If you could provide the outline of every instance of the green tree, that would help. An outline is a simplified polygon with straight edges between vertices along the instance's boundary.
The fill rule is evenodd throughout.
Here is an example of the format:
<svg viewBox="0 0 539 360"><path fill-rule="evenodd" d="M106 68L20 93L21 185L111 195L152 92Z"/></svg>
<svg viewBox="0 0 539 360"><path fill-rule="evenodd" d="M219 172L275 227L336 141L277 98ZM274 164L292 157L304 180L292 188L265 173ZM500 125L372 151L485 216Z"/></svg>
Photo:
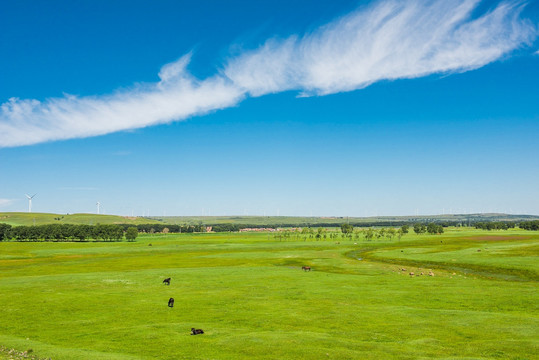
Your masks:
<svg viewBox="0 0 539 360"><path fill-rule="evenodd" d="M128 227L125 233L125 237L127 241L133 241L137 238L138 234L138 231L136 227Z"/></svg>
<svg viewBox="0 0 539 360"><path fill-rule="evenodd" d="M407 234L409 231L409 225L404 225L401 227L402 233L403 234Z"/></svg>
<svg viewBox="0 0 539 360"><path fill-rule="evenodd" d="M400 228L400 230L399 228L397 232L398 240L400 241L402 236L404 235L404 232L402 228Z"/></svg>
<svg viewBox="0 0 539 360"><path fill-rule="evenodd" d="M418 234L422 234L426 232L427 230L426 226L424 224L416 223L413 228L415 233Z"/></svg>
<svg viewBox="0 0 539 360"><path fill-rule="evenodd" d="M440 234L444 233L444 230L442 225L438 225L438 234Z"/></svg>
<svg viewBox="0 0 539 360"><path fill-rule="evenodd" d="M8 224L2 223L0 223L0 241L1 241L8 238L10 230L11 230L12 226Z"/></svg>
<svg viewBox="0 0 539 360"><path fill-rule="evenodd" d="M429 223L427 227L427 232L430 234L439 234L443 233L443 227L444 226L433 223Z"/></svg>
<svg viewBox="0 0 539 360"><path fill-rule="evenodd" d="M533 221L524 221L519 223L518 227L525 230L529 230L534 231L539 230L539 220L535 220ZM514 227L514 226L515 225L511 226Z"/></svg>
<svg viewBox="0 0 539 360"><path fill-rule="evenodd" d="M348 234L353 232L354 228L352 225L346 223L341 225L341 230L343 234Z"/></svg>
<svg viewBox="0 0 539 360"><path fill-rule="evenodd" d="M366 240L370 241L375 235L375 231L371 228L370 228L365 231L365 236Z"/></svg>

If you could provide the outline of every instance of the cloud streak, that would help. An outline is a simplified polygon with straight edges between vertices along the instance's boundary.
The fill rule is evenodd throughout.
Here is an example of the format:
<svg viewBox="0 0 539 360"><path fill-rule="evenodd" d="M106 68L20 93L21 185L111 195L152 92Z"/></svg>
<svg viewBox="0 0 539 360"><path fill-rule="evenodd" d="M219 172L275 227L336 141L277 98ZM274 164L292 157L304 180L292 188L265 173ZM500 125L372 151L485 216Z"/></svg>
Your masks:
<svg viewBox="0 0 539 360"><path fill-rule="evenodd" d="M0 198L0 208L2 207L6 207L12 204L15 201L12 199L4 199Z"/></svg>
<svg viewBox="0 0 539 360"><path fill-rule="evenodd" d="M270 39L257 49L249 50L229 59L215 75L204 79L196 79L186 70L192 56L188 54L174 62L163 66L159 74L160 82L141 85L104 96L79 97L70 95L45 101L12 99L0 106L0 147L11 147L64 139L88 137L182 120L236 105L247 97L292 90L298 91L302 95L323 95L365 88L378 81L415 78L436 73L449 73L469 71L497 60L520 47L531 44L537 35L537 29L531 22L520 18L522 4L513 2L501 2L492 10L472 18L472 13L478 6L480 0L442 0L426 2L418 1L381 1L355 11L303 36L295 35L285 39Z"/></svg>

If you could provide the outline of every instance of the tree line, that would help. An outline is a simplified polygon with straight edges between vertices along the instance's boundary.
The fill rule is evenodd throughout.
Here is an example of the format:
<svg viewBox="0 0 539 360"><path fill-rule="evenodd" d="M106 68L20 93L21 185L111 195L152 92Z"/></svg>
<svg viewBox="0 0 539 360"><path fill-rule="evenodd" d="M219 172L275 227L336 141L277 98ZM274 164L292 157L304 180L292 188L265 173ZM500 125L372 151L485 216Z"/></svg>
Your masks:
<svg viewBox="0 0 539 360"><path fill-rule="evenodd" d="M354 229L351 225L347 224L344 228L336 231L331 231L326 228L318 227L317 228L305 227L300 229L296 228L295 230L287 229L273 233L273 237L281 241L285 241L291 239L297 241L301 240L305 241L310 240L322 241L328 239L337 241L341 239L350 241L355 240L360 240L362 236L368 241L375 239L379 239L386 238L391 240L395 237L401 238L406 232L401 228L397 229L393 228L380 228L376 229L372 228L362 229Z"/></svg>
<svg viewBox="0 0 539 360"><path fill-rule="evenodd" d="M217 232L236 232L242 229L249 228L262 228L267 226L256 226L244 224L236 224L226 223L224 224L216 224L212 226L212 231ZM273 228L273 225L269 227Z"/></svg>
<svg viewBox="0 0 539 360"><path fill-rule="evenodd" d="M26 226L14 226L0 222L0 240L31 241L120 241L125 239L132 242L137 237L138 233L188 233L203 232L207 229L203 224L193 225L176 225L154 224L140 224L136 225L128 224L99 224L95 225L75 224L53 224Z"/></svg>
<svg viewBox="0 0 539 360"><path fill-rule="evenodd" d="M413 229L416 234L422 234L426 233L433 234L441 234L444 232L443 225L434 223L428 223L427 225L419 223L415 223L417 224L414 224Z"/></svg>
<svg viewBox="0 0 539 360"><path fill-rule="evenodd" d="M405 221L378 221L369 223L361 222L356 223L352 222L344 224L327 223L297 224L287 223L267 225L269 224L249 224L229 223L189 225L144 224L142 225L137 225L139 232L151 233L156 232L184 233L199 232L204 232L206 227L211 227L213 232L238 232L239 230L249 228L253 229L262 228L271 228L275 229L280 228L328 228L341 227L341 231L345 233L350 233L349 227L352 229L356 227L366 228L373 227L383 227L396 228L404 226L412 227L416 233L420 234L427 233L434 234L443 233L443 228L451 226L465 226L467 222L455 221L430 221L412 223ZM515 227L516 224L512 222L478 222L470 221L470 224L482 229L503 229ZM521 222L520 224L531 223L529 222ZM497 225L486 225L492 223ZM128 227L134 225L124 225Z"/></svg>
<svg viewBox="0 0 539 360"><path fill-rule="evenodd" d="M506 230L510 228L515 228L516 224L512 222L479 222L474 225L476 229L491 230ZM519 226L521 229L523 223L520 223Z"/></svg>
<svg viewBox="0 0 539 360"><path fill-rule="evenodd" d="M283 223L267 225L269 224L237 224L233 223L215 224L208 223L206 226L211 226L214 232L234 232L246 228L295 228L299 227L304 228L331 228L340 227L342 224L334 223L325 223L321 222L319 223ZM346 225L363 228L376 227L393 227L397 228L405 225L413 227L416 223L405 220L399 221L388 221L358 222L347 222ZM416 222L425 226L431 223L439 225L443 227L458 226L474 225L476 221L432 221L424 220L426 221Z"/></svg>
<svg viewBox="0 0 539 360"><path fill-rule="evenodd" d="M140 224L135 226L139 232L144 233L186 233L203 232L206 230L206 226L201 224L193 225L156 224ZM123 228L129 227L135 225L126 224L122 224Z"/></svg>
<svg viewBox="0 0 539 360"><path fill-rule="evenodd" d="M31 241L120 241L124 239L134 241L139 233L194 233L206 231L206 226L201 224L191 225L141 224L137 225L125 224L106 224L88 225L66 224L54 224L27 226L13 226L0 222L0 240ZM400 237L409 232L410 225L406 224L397 229L393 227L374 229L370 227L364 230L356 230L353 224L344 223L340 227L341 236L334 232L328 232L326 227L317 224L312 227L305 227L295 230L286 230L274 235L281 238L293 237L298 238L335 239L339 236L343 238L358 239L362 234L368 241L377 238L387 238ZM539 230L539 220L524 221L517 224L513 222L477 222L474 228L488 230L504 230L518 226L522 229L529 230ZM421 223L413 224L412 229L417 234L440 234L444 232L444 223L436 223L432 222L427 224ZM211 227L213 232L236 232L245 228L258 228L267 227L267 225L231 224L216 224ZM361 224L361 228L365 228L365 224ZM332 223L330 227L335 227Z"/></svg>
<svg viewBox="0 0 539 360"><path fill-rule="evenodd" d="M124 238L129 241L134 241L138 235L138 231L136 227L132 226L125 227L120 225L114 224L81 225L73 224L51 224L31 226L12 226L8 224L0 224L0 241L4 240L25 241L91 241L122 241Z"/></svg>
<svg viewBox="0 0 539 360"><path fill-rule="evenodd" d="M521 229L530 230L535 230L535 231L539 230L539 220L535 220L533 221L527 221L521 222L520 221L519 226Z"/></svg>

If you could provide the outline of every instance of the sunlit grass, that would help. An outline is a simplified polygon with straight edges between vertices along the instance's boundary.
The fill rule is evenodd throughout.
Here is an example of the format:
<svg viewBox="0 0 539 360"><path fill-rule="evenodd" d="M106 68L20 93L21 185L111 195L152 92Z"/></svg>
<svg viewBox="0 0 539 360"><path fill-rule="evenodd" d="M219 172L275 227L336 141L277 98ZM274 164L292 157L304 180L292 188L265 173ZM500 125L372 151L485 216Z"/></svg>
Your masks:
<svg viewBox="0 0 539 360"><path fill-rule="evenodd" d="M494 235L511 234L521 237L483 241L476 238L491 233L483 231L455 231L440 236L408 235L399 240L281 241L267 234L208 234L143 236L133 243L0 243L0 344L22 350L33 349L34 354L55 359L390 359L474 358L534 359L538 349L537 333L539 328L537 273L537 249L539 234L530 232L498 232ZM409 276L409 272L427 271L432 263L435 276ZM204 328L205 335L189 336L190 327ZM173 309L166 307L170 296L177 300ZM165 277L173 278L170 287L161 283ZM301 271L302 264L312 266L312 272ZM527 276L512 279L511 270Z"/></svg>
<svg viewBox="0 0 539 360"><path fill-rule="evenodd" d="M34 225L57 224L84 224L88 225L105 224L140 224L159 223L158 221L140 217L130 217L111 215L101 215L84 213L78 214L64 214L16 212L0 212L0 223L6 223L15 226L25 225L26 226Z"/></svg>

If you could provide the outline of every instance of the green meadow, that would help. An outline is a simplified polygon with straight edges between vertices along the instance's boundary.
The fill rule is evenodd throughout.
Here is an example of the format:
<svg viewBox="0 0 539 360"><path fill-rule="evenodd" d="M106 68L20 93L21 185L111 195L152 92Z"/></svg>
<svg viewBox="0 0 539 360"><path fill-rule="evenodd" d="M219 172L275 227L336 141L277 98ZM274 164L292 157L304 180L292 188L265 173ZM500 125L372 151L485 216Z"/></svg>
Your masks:
<svg viewBox="0 0 539 360"><path fill-rule="evenodd" d="M140 217L132 217L112 215L102 215L79 213L81 214L59 214L45 213L11 212L0 213L0 223L6 223L15 226L25 225L26 226L35 225L58 224L83 224L87 225L106 224L129 224L136 225L141 224L160 223L156 220Z"/></svg>
<svg viewBox="0 0 539 360"><path fill-rule="evenodd" d="M528 359L537 359L539 350L539 233L521 230L491 231L452 228L441 235L405 235L399 240L353 240L279 239L268 233L172 234L143 235L131 243L0 242L0 347L30 352L35 358L74 359ZM204 335L190 336L191 327L204 329ZM170 296L176 300L173 308L166 307ZM167 276L173 278L169 287L161 282ZM7 351L0 352L0 359L10 359ZM301 271L304 265L312 267L311 272Z"/></svg>

